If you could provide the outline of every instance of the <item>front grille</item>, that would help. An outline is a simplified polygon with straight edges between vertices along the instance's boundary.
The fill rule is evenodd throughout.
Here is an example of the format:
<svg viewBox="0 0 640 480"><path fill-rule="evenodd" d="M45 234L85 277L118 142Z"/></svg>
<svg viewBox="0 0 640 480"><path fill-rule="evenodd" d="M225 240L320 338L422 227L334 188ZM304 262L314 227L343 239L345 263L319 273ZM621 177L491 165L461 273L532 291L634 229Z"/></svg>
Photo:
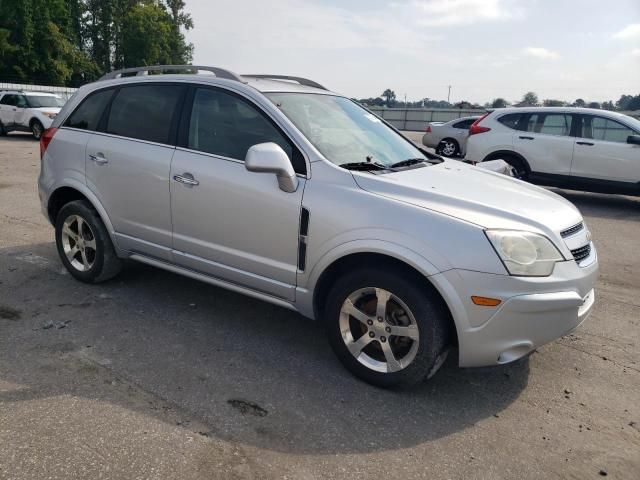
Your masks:
<svg viewBox="0 0 640 480"><path fill-rule="evenodd" d="M584 224L582 222L569 228L565 230L561 231L561 237L564 238L568 237L580 231L584 228Z"/></svg>
<svg viewBox="0 0 640 480"><path fill-rule="evenodd" d="M579 263L590 255L591 251L591 244L588 244L584 246L576 249L571 250L571 252L576 262Z"/></svg>

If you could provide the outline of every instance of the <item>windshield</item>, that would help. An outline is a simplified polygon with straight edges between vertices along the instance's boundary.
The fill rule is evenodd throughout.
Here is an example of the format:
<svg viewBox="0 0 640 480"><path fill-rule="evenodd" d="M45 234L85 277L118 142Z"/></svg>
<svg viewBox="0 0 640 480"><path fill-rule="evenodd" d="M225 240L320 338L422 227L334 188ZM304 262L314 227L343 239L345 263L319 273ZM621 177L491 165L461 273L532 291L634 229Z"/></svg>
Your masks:
<svg viewBox="0 0 640 480"><path fill-rule="evenodd" d="M27 102L31 108L52 107L58 108L64 106L64 101L60 98L53 96L42 96L27 96Z"/></svg>
<svg viewBox="0 0 640 480"><path fill-rule="evenodd" d="M329 160L338 165L360 162L374 162L381 165L388 166L411 159L428 159L423 153L400 135L386 125L377 117L347 98L336 96L320 94L290 93L266 93L267 98L273 101L319 151Z"/></svg>

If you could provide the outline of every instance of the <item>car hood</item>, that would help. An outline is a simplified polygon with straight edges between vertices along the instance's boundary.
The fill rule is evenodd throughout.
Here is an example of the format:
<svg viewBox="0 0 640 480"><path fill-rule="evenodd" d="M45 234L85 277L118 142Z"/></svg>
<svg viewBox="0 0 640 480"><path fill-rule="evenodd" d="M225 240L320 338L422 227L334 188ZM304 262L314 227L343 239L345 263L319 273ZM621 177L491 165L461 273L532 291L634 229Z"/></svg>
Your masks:
<svg viewBox="0 0 640 480"><path fill-rule="evenodd" d="M559 232L582 221L582 216L574 205L560 196L540 187L497 173L457 161L445 161L436 165L379 175L363 172L351 171L359 187L366 191L391 198L458 218L488 228L527 229L536 228L544 233Z"/></svg>

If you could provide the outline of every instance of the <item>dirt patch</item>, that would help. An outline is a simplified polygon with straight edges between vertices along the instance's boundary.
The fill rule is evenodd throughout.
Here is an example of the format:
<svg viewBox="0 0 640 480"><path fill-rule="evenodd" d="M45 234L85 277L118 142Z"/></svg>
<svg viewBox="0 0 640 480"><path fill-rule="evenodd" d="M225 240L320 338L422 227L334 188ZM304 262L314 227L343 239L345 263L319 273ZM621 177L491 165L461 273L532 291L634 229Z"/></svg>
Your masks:
<svg viewBox="0 0 640 480"><path fill-rule="evenodd" d="M261 417L265 417L268 413L268 411L259 405L255 403L249 401L238 399L229 399L227 403L244 415L249 415Z"/></svg>
<svg viewBox="0 0 640 480"><path fill-rule="evenodd" d="M15 321L19 320L21 317L21 312L18 310L5 305L0 304L0 318Z"/></svg>

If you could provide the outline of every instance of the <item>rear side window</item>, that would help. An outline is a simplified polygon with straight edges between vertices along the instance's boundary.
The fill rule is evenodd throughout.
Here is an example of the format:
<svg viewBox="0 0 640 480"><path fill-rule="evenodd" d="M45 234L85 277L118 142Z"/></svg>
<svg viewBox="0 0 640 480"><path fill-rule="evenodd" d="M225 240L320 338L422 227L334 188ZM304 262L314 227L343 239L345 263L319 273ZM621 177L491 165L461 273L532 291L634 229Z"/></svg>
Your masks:
<svg viewBox="0 0 640 480"><path fill-rule="evenodd" d="M298 150L264 114L251 104L237 96L216 89L198 88L195 92L189 125L187 144L188 148L243 161L249 148L254 145L267 142L273 142L279 145L288 155L297 173L304 173L306 169L304 159Z"/></svg>
<svg viewBox="0 0 640 480"><path fill-rule="evenodd" d="M513 113L504 115L497 119L500 123L512 129L519 129L518 126L523 114L519 113Z"/></svg>
<svg viewBox="0 0 640 480"><path fill-rule="evenodd" d="M112 102L105 132L127 137L160 143L169 143L173 116L178 106L184 87L173 85L159 85L150 84L144 85L129 86L121 88Z"/></svg>
<svg viewBox="0 0 640 480"><path fill-rule="evenodd" d="M636 135L636 132L618 122L600 117L585 116L583 119L582 137L596 140L622 143L626 143L629 136Z"/></svg>
<svg viewBox="0 0 640 480"><path fill-rule="evenodd" d="M453 127L455 128L468 130L473 123L474 123L475 119L468 119L454 124Z"/></svg>
<svg viewBox="0 0 640 480"><path fill-rule="evenodd" d="M114 90L110 89L96 92L88 96L72 114L65 123L65 126L81 129L95 131L106 106L113 94Z"/></svg>
<svg viewBox="0 0 640 480"><path fill-rule="evenodd" d="M17 103L15 102L16 96L12 94L8 94L3 96L0 100L0 104L10 105L13 106Z"/></svg>
<svg viewBox="0 0 640 480"><path fill-rule="evenodd" d="M534 113L529 116L526 131L536 133L559 136L566 136L570 135L573 116L569 115L553 113Z"/></svg>

